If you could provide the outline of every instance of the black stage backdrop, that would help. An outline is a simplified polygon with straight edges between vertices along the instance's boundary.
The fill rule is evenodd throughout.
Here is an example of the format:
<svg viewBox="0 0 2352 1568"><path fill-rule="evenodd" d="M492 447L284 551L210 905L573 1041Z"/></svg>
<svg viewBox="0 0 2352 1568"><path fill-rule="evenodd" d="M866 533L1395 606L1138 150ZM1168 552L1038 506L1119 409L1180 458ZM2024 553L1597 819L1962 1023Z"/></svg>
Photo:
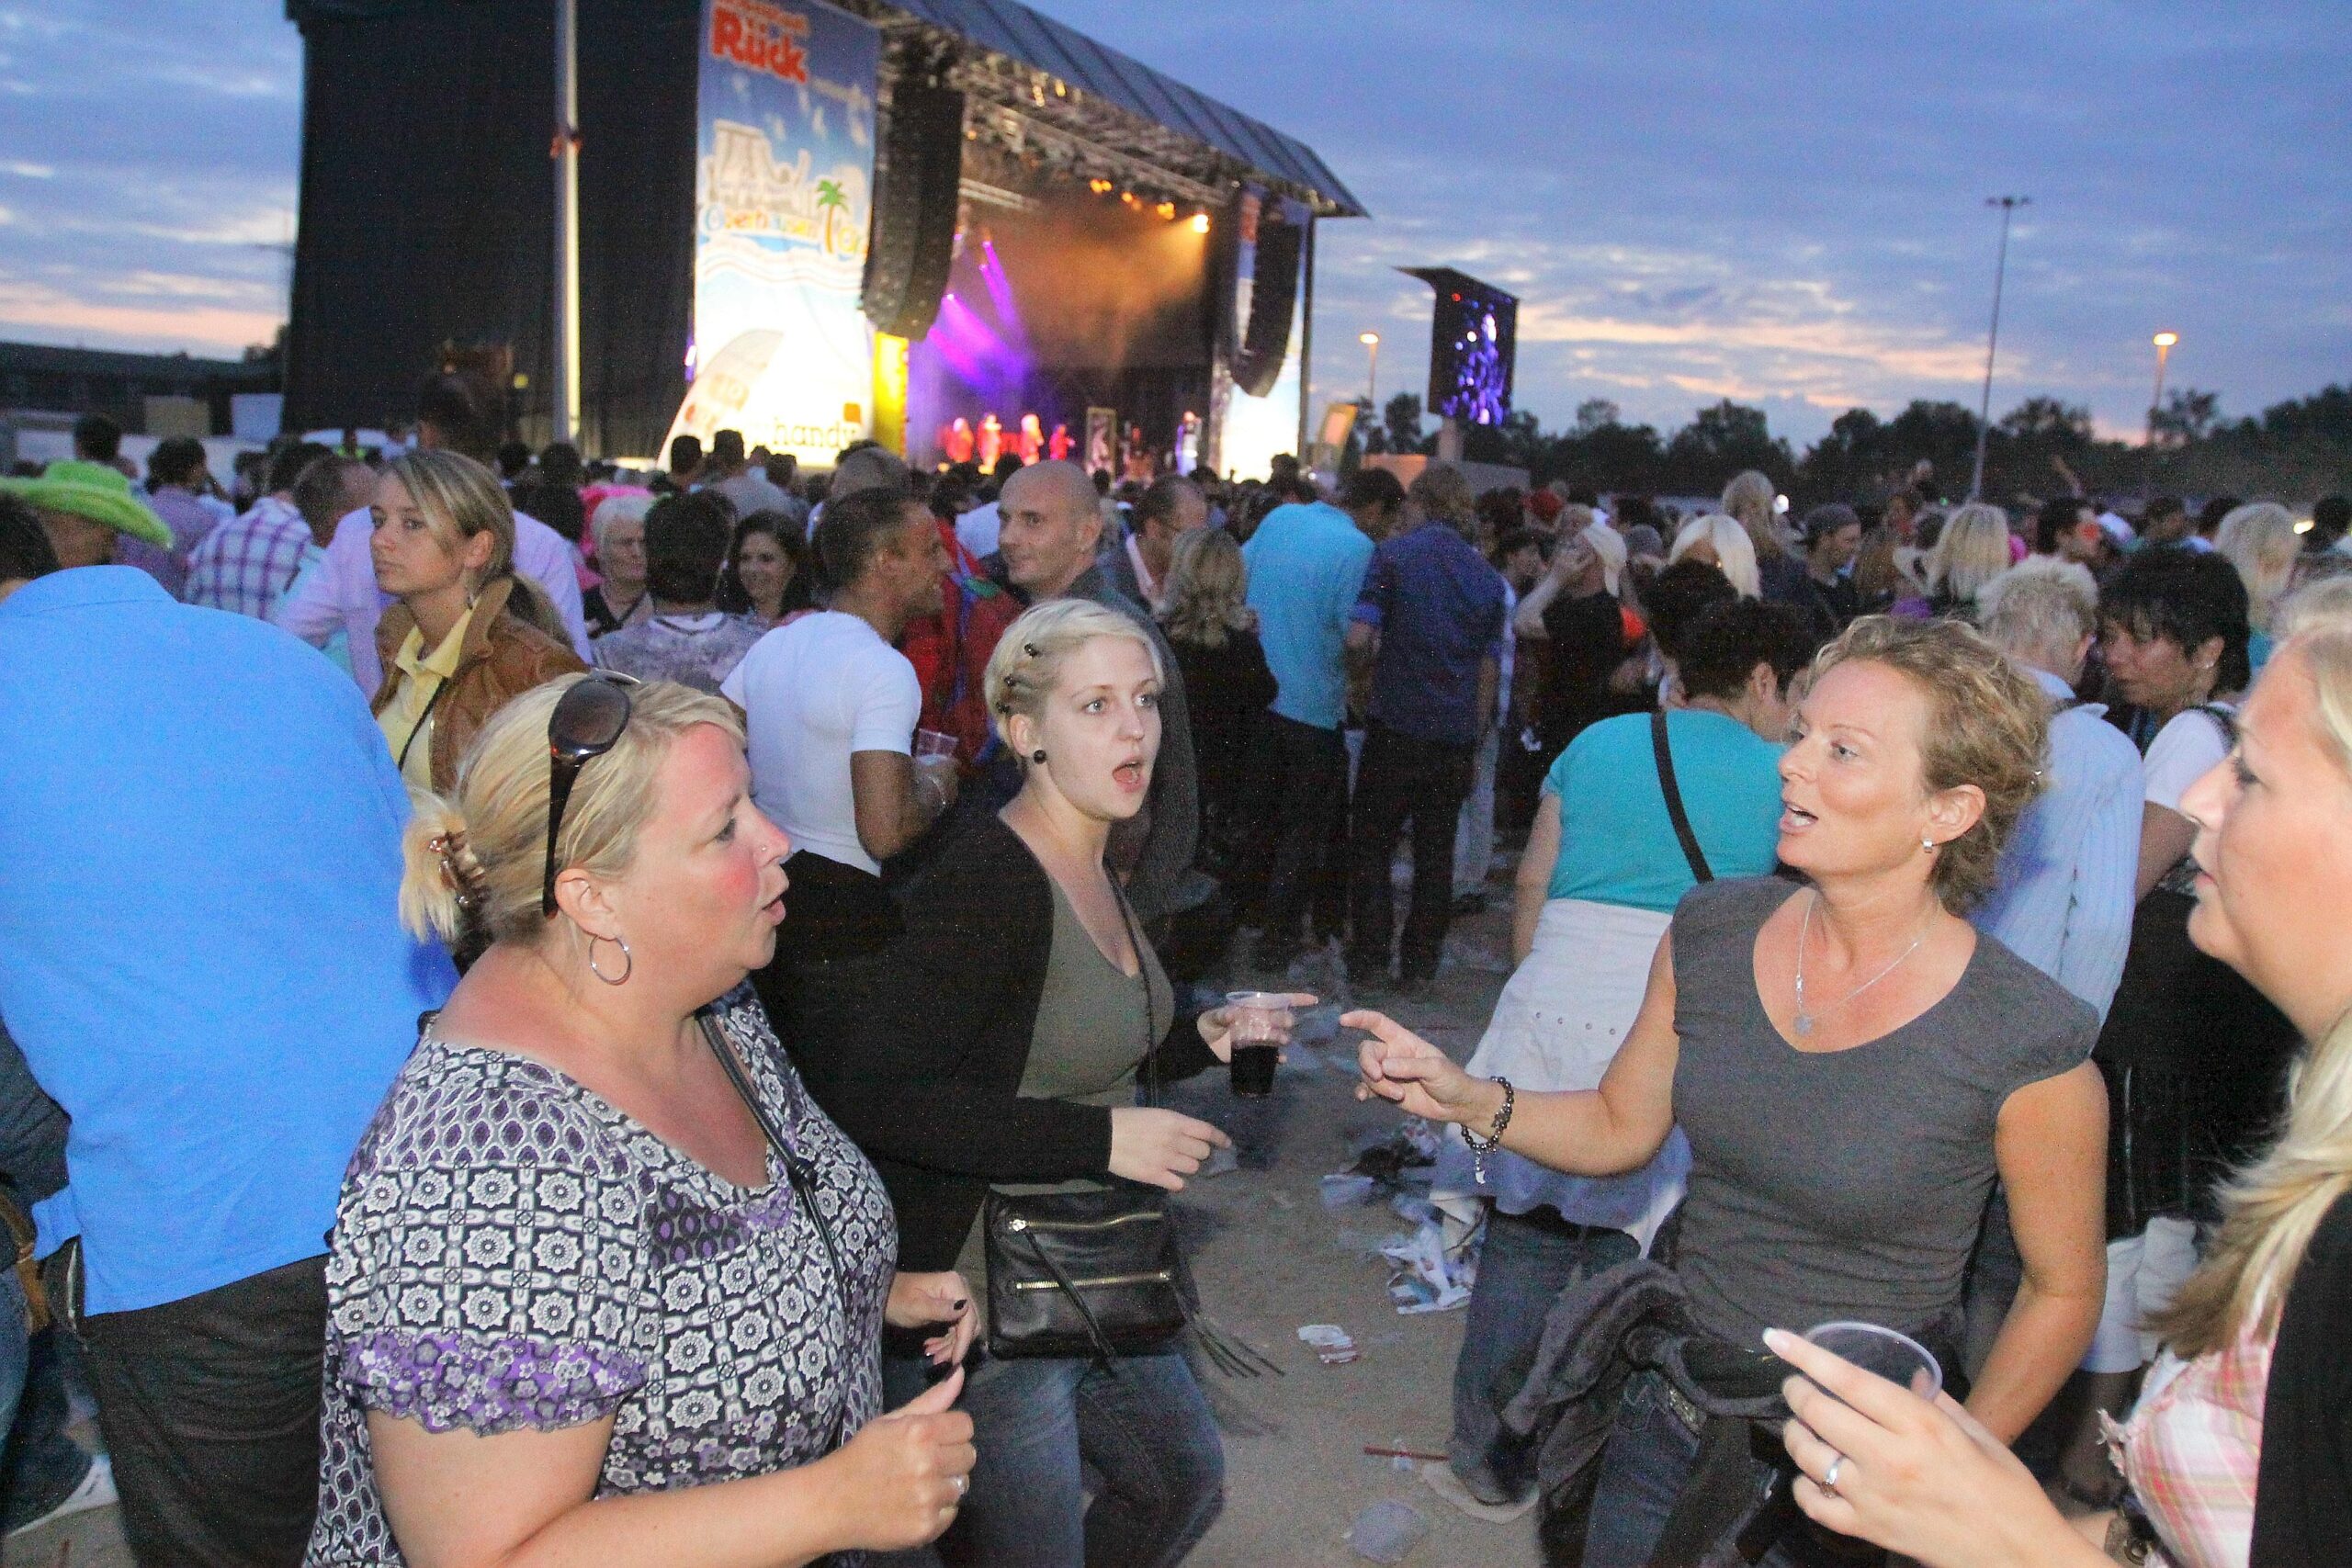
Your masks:
<svg viewBox="0 0 2352 1568"><path fill-rule="evenodd" d="M368 426L411 418L415 387L447 345L511 348L514 370L528 378L509 411L522 433L544 441L551 423L553 7L543 0L288 0L306 43L300 222L286 384L288 428ZM582 448L591 455L654 455L684 392L683 361L692 324L698 0L580 0L579 51Z"/></svg>

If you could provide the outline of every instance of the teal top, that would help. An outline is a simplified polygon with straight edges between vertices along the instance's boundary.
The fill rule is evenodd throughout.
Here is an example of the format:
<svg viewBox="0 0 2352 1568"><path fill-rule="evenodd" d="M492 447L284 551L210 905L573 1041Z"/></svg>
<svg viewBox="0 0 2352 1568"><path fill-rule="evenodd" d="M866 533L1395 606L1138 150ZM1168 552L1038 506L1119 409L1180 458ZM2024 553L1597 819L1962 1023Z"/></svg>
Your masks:
<svg viewBox="0 0 2352 1568"><path fill-rule="evenodd" d="M1551 766L1543 789L1559 799L1564 834L1547 895L1670 913L1696 883L1672 826L1657 770L1647 714L1615 716L1586 728ZM1702 709L1679 709L1668 715L1669 747L1685 808L1711 871L1720 879L1769 875L1776 866L1781 784L1777 769L1782 750L1733 718Z"/></svg>

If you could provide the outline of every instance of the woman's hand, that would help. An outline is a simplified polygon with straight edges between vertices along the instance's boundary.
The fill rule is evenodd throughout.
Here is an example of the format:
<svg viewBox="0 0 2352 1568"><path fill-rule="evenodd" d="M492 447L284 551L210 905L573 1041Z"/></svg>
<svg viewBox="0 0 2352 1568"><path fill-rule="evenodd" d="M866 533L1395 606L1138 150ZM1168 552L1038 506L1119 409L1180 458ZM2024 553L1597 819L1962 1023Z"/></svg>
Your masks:
<svg viewBox="0 0 2352 1568"><path fill-rule="evenodd" d="M1480 1131L1491 1125L1504 1098L1502 1089L1491 1080L1472 1077L1436 1047L1379 1011L1359 1010L1342 1016L1340 1025L1368 1032L1359 1049L1359 1100L1376 1095L1394 1102L1408 1113L1434 1121L1461 1123Z"/></svg>
<svg viewBox="0 0 2352 1568"><path fill-rule="evenodd" d="M1765 1335L1766 1347L1806 1374L1787 1379L1782 1390L1795 1417L1784 1428L1784 1446L1802 1472L1793 1491L1800 1507L1816 1522L1936 1568L2054 1568L2103 1563L2108 1560L2054 1509L2023 1464L1947 1393L1931 1403L1786 1331L1771 1330ZM1835 1492L1823 1485L1835 1463Z"/></svg>
<svg viewBox="0 0 2352 1568"><path fill-rule="evenodd" d="M1231 1037L1235 1009L1229 1005L1211 1010L1199 1015L1196 1024L1205 1043L1218 1061L1229 1064L1234 1043ZM1312 993L1287 993L1275 998L1283 1010L1274 1014L1270 1041L1251 1041L1245 1043L1288 1043L1295 1022L1291 1010L1314 1007L1319 998Z"/></svg>
<svg viewBox="0 0 2352 1568"><path fill-rule="evenodd" d="M1231 1147L1230 1137L1212 1124L1172 1111L1155 1108L1122 1107L1112 1110L1112 1147L1109 1167L1110 1175L1173 1191L1182 1191L1185 1177L1197 1173L1215 1147Z"/></svg>
<svg viewBox="0 0 2352 1568"><path fill-rule="evenodd" d="M835 1470L837 1482L829 1490L848 1514L845 1546L872 1551L905 1551L934 1540L952 1522L967 1491L975 1459L972 1417L952 1407L964 1384L961 1368L910 1403L874 1420L822 1463Z"/></svg>
<svg viewBox="0 0 2352 1568"><path fill-rule="evenodd" d="M944 1325L947 1331L926 1340L923 1348L929 1359L940 1366L960 1365L975 1336L978 1318L967 1283L955 1271L920 1273L899 1272L895 1276L885 1310L885 1321L892 1326L910 1329Z"/></svg>

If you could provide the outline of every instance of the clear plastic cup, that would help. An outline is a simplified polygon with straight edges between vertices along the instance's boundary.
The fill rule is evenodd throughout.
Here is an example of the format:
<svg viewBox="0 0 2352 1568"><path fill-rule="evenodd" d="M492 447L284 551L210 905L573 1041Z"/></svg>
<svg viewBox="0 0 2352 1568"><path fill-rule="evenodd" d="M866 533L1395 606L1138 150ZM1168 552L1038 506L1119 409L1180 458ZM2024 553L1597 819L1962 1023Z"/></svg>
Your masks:
<svg viewBox="0 0 2352 1568"><path fill-rule="evenodd" d="M954 759L957 754L957 740L954 735L925 728L917 728L913 738L913 755L918 759L936 757Z"/></svg>
<svg viewBox="0 0 2352 1568"><path fill-rule="evenodd" d="M1237 990L1226 996L1231 1021L1230 1077L1232 1091L1238 1096L1252 1098L1270 1096L1272 1090L1280 1046L1295 1019L1287 994Z"/></svg>
<svg viewBox="0 0 2352 1568"><path fill-rule="evenodd" d="M1904 1334L1862 1321L1843 1320L1821 1324L1807 1331L1804 1337L1810 1343L1932 1402L1942 1387L1942 1371L1937 1359L1928 1349Z"/></svg>

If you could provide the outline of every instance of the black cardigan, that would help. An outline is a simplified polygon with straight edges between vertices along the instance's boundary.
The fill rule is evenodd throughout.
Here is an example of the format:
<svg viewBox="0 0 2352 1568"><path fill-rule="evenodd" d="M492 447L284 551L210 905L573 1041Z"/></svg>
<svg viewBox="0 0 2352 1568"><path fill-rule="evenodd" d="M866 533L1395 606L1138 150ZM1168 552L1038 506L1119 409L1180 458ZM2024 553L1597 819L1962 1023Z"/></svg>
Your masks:
<svg viewBox="0 0 2352 1568"><path fill-rule="evenodd" d="M1051 954L1054 903L1047 874L1018 836L991 813L968 827L904 893L905 929L864 994L842 1010L854 1021L835 1038L794 1040L791 1053L812 1095L876 1165L898 1213L900 1269L922 1271L953 1268L989 1183L1052 1181L1108 1174L1112 1117L1107 1108L1019 1095ZM1215 1059L1182 1010L1145 1070L1160 1082L1196 1074Z"/></svg>

